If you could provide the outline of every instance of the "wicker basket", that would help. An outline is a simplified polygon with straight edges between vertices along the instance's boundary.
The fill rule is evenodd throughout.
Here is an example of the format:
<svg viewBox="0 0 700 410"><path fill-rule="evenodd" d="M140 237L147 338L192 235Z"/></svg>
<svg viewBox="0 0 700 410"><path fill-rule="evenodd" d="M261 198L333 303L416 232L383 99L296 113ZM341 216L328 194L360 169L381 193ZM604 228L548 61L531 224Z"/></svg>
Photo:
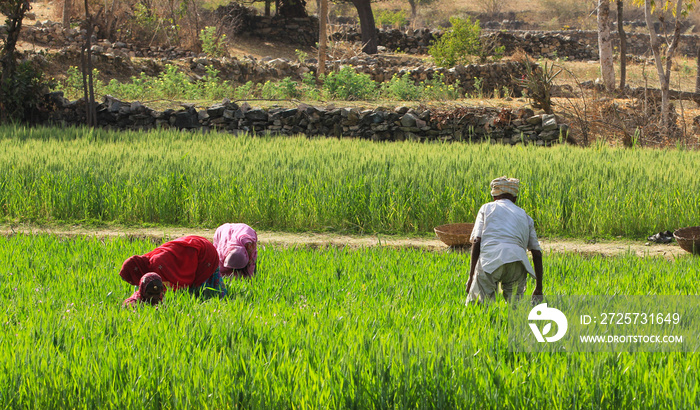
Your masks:
<svg viewBox="0 0 700 410"><path fill-rule="evenodd" d="M694 227L688 227L679 229L674 232L674 236L681 248L693 254L700 255L700 226L696 226Z"/></svg>
<svg viewBox="0 0 700 410"><path fill-rule="evenodd" d="M471 246L470 237L474 224L472 223L455 223L453 224L442 225L434 228L434 230L438 238L447 245L453 247Z"/></svg>

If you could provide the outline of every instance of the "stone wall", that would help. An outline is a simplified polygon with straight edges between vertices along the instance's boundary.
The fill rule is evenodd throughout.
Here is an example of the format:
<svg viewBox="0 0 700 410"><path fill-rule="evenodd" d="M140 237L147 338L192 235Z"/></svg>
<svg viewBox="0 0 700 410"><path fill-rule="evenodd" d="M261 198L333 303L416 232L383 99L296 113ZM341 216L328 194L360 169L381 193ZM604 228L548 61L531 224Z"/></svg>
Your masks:
<svg viewBox="0 0 700 410"><path fill-rule="evenodd" d="M524 66L516 62L504 62L482 65L457 66L449 69L427 65L420 59L404 56L373 56L364 55L348 59L328 61L328 70L338 70L344 66L352 66L356 72L368 74L375 82L389 81L394 75L409 75L416 83L442 76L442 81L447 84L459 84L462 93L474 94L479 91L474 87L478 78L481 83L481 91L485 94L491 94L496 88L502 96L504 87L512 97L521 96L522 88L517 81L524 75ZM165 70L166 65L175 62L186 70L192 81L201 80L207 73L207 68L215 68L218 72L218 78L237 84L243 84L249 81L258 84L282 79L288 77L296 81L301 81L304 74L317 70L315 63L301 63L282 58L257 60L252 58L222 58L190 57L177 60L160 61L153 59L136 60L132 61L116 53L102 53L96 52L93 56L94 66L101 69L118 71L121 75L138 76L142 72L149 76L157 76ZM54 61L59 60L64 64L75 65L79 60L79 53L75 51L67 51L51 57ZM46 64L46 57L37 53L33 58L36 64Z"/></svg>
<svg viewBox="0 0 700 410"><path fill-rule="evenodd" d="M557 31L544 31L520 30L498 31L483 30L484 37L493 41L496 46L505 46L508 54L519 48L523 50L533 57L565 57L572 60L598 60L598 40L596 31L573 30ZM444 30L421 29L413 30L382 29L378 30L379 40L379 45L384 47L389 51L401 51L413 54L427 54L429 45L444 34ZM627 54L641 56L651 52L649 45L649 35L644 33L627 33ZM699 35L682 35L680 40L678 53L687 56L695 56L697 52ZM346 26L331 35L335 41L344 40L356 42L361 41L361 35L354 27ZM618 33L614 30L611 35L614 47L619 47Z"/></svg>
<svg viewBox="0 0 700 410"><path fill-rule="evenodd" d="M533 57L566 58L573 60L598 60L597 32L580 30L550 31L513 30L503 31L484 30L484 37L498 46L505 46L507 55L520 48ZM316 45L318 33L318 20L314 17L287 19L250 15L245 20L245 24L237 26L236 30L239 35L248 36L306 46ZM23 27L22 38L38 45L66 49L70 51L78 51L84 38L85 30L63 29L60 23L46 21ZM378 33L380 46L389 51L400 51L412 54L427 54L428 48L434 40L441 37L445 31L440 30L420 29L415 30L379 29ZM110 42L100 38L98 33L94 40L93 51L132 57L174 58L193 57L197 55L193 52L175 47L141 47L121 42ZM648 34L638 32L627 34L627 54L640 56L650 54ZM339 30L332 34L331 38L335 41L361 42L361 35L354 26L338 26ZM681 35L678 54L694 57L697 52L699 36L695 35ZM616 32L612 32L613 47L620 47Z"/></svg>
<svg viewBox="0 0 700 410"><path fill-rule="evenodd" d="M282 18L258 16L248 16L245 25L237 26L233 31L239 35L284 42L301 46L314 46L318 40L318 19L313 17L286 19ZM78 52L85 39L86 31L73 28L64 29L60 22L44 21L35 24L23 26L21 38L40 46L65 49ZM197 56L194 52L177 47L141 46L127 43L120 41L113 42L100 38L98 26L93 37L93 51L108 53L116 53L131 57L178 58Z"/></svg>
<svg viewBox="0 0 700 410"><path fill-rule="evenodd" d="M368 110L356 108L325 108L302 104L294 108L279 108L263 109L250 107L247 103L239 104L227 100L199 111L191 104L180 110L155 111L138 102L123 102L108 96L97 106L97 119L100 127L119 130L175 129L206 132L216 130L238 133L245 132L256 134L287 135L304 134L308 136L345 137L382 141L414 140L419 141L480 141L489 139L493 142L506 144L529 143L540 145L552 145L568 134L568 125L558 123L555 115L536 115L529 109L463 108L441 112L403 107L393 109L379 108ZM59 91L47 96L48 106L53 108L46 114L45 123L67 126L84 124L85 101L81 100L72 102L65 100Z"/></svg>

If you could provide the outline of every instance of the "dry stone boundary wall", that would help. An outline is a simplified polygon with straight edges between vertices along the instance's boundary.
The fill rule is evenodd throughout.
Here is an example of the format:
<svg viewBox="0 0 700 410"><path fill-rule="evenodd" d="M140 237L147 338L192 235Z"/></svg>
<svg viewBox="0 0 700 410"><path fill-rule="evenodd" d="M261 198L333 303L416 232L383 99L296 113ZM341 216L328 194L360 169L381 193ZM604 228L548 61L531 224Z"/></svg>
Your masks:
<svg viewBox="0 0 700 410"><path fill-rule="evenodd" d="M505 89L513 98L522 95L522 88L519 83L525 72L525 66L518 62L501 62L493 64L458 66L449 69L426 65L422 60L406 56L373 56L364 55L346 59L327 62L335 71L345 66L351 66L356 72L366 74L379 83L390 80L394 75L408 75L417 83L441 76L444 84L459 84L462 93L474 94L480 91L487 95L492 94L496 89L501 96L505 95ZM102 53L96 52L93 56L95 66L119 71L122 75L137 76L142 72L149 76L156 76L164 71L166 65L175 63L187 71L191 81L201 80L207 73L207 68L213 68L218 71L217 77L233 84L243 84L250 81L257 84L288 78L300 82L305 74L316 70L316 63L301 63L282 58L266 58L259 60L252 58L220 58L192 57L157 61L153 59L134 61L118 53ZM79 51L65 51L60 58L69 64L77 64L79 60ZM45 56L38 54L32 57L37 65L47 64ZM478 82L480 89L476 88Z"/></svg>
<svg viewBox="0 0 700 410"><path fill-rule="evenodd" d="M497 46L504 45L508 54L520 48L533 57L566 58L573 60L598 60L597 32L580 30L546 31L522 30L483 30L484 36L492 39ZM318 29L318 20L314 17L287 19L272 17L248 16L245 25L239 28L239 35L248 36L306 46L313 46L317 43ZM420 29L414 30L378 29L379 45L388 51L400 51L412 54L426 54L431 43L443 35L444 30ZM64 29L60 23L45 21L23 27L22 38L40 45L65 49L71 51L79 51L81 42L81 31L72 28ZM116 53L130 57L176 58L197 56L193 52L175 47L139 47L121 42L111 42L97 38L93 51L105 53ZM627 54L636 56L651 55L648 34L641 32L627 33ZM361 42L361 35L354 26L344 25L331 35L332 40L341 41ZM695 56L697 52L699 35L681 35L678 53L687 56ZM612 32L613 47L620 47L616 32Z"/></svg>
<svg viewBox="0 0 700 410"><path fill-rule="evenodd" d="M531 109L462 108L449 112L434 112L429 109L415 109L406 107L366 109L353 108L317 107L301 103L295 108L254 108L245 102L241 104L226 100L205 109L198 110L191 104L179 110L156 111L138 102L124 102L108 96L97 107L97 118L99 126L107 129L126 130L172 129L205 132L214 130L261 135L297 135L358 138L376 141L480 141L489 140L493 143L514 144L522 143L546 146L554 144L565 138L568 132L568 125L559 123L554 115L535 115ZM76 126L84 123L85 104L83 100L71 101L64 99L61 91L47 95L48 106L52 107L45 119L45 123L66 126Z"/></svg>

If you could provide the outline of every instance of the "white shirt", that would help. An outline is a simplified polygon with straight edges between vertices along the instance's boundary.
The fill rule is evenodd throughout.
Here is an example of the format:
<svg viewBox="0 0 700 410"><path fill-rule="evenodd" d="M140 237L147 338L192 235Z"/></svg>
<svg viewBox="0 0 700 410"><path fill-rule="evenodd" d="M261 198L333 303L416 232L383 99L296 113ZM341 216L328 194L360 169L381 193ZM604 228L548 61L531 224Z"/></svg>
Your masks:
<svg viewBox="0 0 700 410"><path fill-rule="evenodd" d="M480 262L485 273L491 273L504 264L518 261L522 262L528 272L534 277L536 276L527 256L527 250L541 250L534 227L534 223L531 217L522 209L507 199L501 199L483 205L479 210L471 236L472 243L480 236L481 242Z"/></svg>

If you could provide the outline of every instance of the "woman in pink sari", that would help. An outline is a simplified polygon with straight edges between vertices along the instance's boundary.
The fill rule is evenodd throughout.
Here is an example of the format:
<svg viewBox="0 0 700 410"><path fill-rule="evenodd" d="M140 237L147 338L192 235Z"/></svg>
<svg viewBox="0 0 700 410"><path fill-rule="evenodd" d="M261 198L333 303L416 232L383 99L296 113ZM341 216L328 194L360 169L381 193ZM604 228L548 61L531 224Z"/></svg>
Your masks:
<svg viewBox="0 0 700 410"><path fill-rule="evenodd" d="M223 276L252 277L256 271L257 249L257 233L249 226L243 223L226 223L217 228L213 239L213 243L217 250L219 261L219 271Z"/></svg>

